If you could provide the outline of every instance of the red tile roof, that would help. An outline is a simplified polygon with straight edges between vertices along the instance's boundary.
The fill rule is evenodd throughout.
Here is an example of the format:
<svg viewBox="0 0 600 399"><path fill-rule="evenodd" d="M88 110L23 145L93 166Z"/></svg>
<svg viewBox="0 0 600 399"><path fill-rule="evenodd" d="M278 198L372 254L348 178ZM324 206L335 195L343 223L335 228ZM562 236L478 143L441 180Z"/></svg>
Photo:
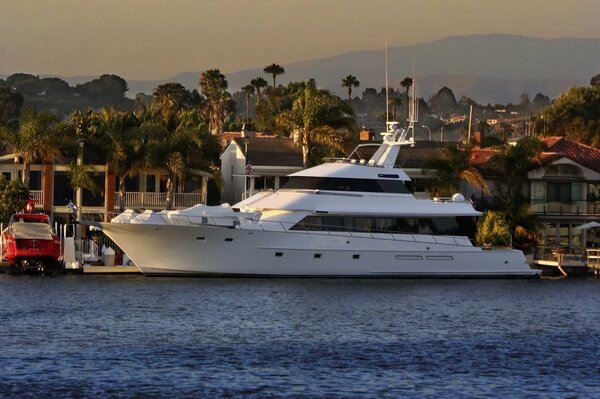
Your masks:
<svg viewBox="0 0 600 399"><path fill-rule="evenodd" d="M541 140L546 144L547 148L541 155L542 164L548 164L561 158L565 157L579 164L600 173L600 150L562 137L548 137ZM501 172L498 167L490 164L489 159L499 151L490 149L479 149L472 152L471 163L483 170Z"/></svg>
<svg viewBox="0 0 600 399"><path fill-rule="evenodd" d="M581 165L589 168L597 172L600 172L600 149L589 146L561 137L547 137L542 140L548 147L545 153L551 153L560 154Z"/></svg>

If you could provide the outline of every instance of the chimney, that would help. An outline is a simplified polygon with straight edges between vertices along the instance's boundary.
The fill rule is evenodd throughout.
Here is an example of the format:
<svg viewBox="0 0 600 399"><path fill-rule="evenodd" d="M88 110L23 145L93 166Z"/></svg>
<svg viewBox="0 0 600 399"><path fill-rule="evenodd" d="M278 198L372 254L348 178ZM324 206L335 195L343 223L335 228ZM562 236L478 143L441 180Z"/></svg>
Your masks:
<svg viewBox="0 0 600 399"><path fill-rule="evenodd" d="M241 133L241 137L244 138L254 138L256 135L255 128L253 124L251 123L245 123L242 127Z"/></svg>

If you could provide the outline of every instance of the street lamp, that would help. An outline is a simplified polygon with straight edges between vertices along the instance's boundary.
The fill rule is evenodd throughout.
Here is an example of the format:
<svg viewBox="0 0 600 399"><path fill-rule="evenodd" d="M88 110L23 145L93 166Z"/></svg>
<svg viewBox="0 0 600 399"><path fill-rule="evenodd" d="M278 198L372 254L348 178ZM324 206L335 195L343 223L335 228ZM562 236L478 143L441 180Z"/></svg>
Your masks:
<svg viewBox="0 0 600 399"><path fill-rule="evenodd" d="M429 140L431 143L432 139L432 133L429 127L425 125L422 125L422 127L427 129L429 133Z"/></svg>

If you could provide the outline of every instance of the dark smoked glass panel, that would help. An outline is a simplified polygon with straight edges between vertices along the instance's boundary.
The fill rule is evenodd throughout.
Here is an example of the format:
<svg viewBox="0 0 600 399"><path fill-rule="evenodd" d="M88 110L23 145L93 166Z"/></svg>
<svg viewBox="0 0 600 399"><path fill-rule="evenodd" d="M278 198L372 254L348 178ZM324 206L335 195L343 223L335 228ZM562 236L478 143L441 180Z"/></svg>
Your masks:
<svg viewBox="0 0 600 399"><path fill-rule="evenodd" d="M408 193L410 193L404 182L399 180L371 179L328 178L312 177L292 177L282 188L287 189L324 190L335 191L362 192Z"/></svg>
<svg viewBox="0 0 600 399"><path fill-rule="evenodd" d="M446 235L474 237L476 225L474 217L466 217L409 218L387 217L344 217L337 215L329 215L325 216L307 216L291 228L291 230L324 231L343 231L385 233L416 234L439 235Z"/></svg>

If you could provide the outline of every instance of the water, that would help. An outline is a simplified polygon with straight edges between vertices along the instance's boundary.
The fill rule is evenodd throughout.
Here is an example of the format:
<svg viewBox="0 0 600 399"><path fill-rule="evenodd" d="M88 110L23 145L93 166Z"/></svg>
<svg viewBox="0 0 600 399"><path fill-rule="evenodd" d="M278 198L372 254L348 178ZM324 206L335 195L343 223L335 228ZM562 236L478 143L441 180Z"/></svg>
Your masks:
<svg viewBox="0 0 600 399"><path fill-rule="evenodd" d="M414 280L149 278L140 276L104 276L72 275L48 277L0 275L0 398L81 397L119 398L242 397L374 397L519 397L536 398L559 397L600 398L600 280L589 279L537 280Z"/></svg>

